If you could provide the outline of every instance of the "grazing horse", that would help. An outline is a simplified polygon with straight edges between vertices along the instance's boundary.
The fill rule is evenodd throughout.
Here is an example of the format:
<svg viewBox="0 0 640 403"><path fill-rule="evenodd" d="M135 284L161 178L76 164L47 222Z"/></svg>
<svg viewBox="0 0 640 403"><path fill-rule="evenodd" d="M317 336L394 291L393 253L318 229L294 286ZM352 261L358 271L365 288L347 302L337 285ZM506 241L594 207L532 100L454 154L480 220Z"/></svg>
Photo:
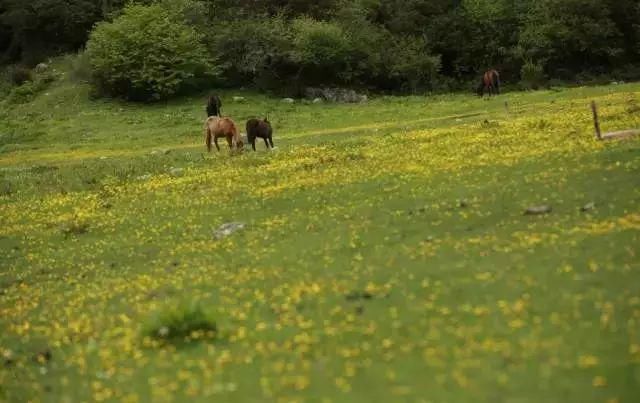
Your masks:
<svg viewBox="0 0 640 403"><path fill-rule="evenodd" d="M212 94L209 98L207 104L206 110L207 114L207 117L216 116L221 116L221 109L222 103L220 98L216 95Z"/></svg>
<svg viewBox="0 0 640 403"><path fill-rule="evenodd" d="M230 118L225 117L223 118L215 116L210 116L205 122L204 128L205 136L205 143L208 151L211 151L212 138L218 151L220 151L220 148L218 144L218 138L225 137L230 149L235 149L239 150L243 148L243 144L235 124Z"/></svg>
<svg viewBox="0 0 640 403"><path fill-rule="evenodd" d="M256 151L255 142L257 137L263 138L267 149L275 147L272 138L273 131L269 121L268 121L266 117L262 120L256 119L254 118L247 121L246 126L247 138L248 142L252 145L253 150Z"/></svg>
<svg viewBox="0 0 640 403"><path fill-rule="evenodd" d="M486 91L490 96L500 94L500 76L497 70L492 69L485 72L478 87L477 92L478 96L482 97Z"/></svg>

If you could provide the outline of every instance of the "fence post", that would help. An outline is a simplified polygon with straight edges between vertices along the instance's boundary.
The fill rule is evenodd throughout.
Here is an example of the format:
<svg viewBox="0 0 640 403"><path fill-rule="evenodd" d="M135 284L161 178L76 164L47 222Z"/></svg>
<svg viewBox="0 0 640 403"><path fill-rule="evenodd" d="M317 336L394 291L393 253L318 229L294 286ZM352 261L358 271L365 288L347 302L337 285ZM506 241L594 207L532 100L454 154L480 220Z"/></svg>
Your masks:
<svg viewBox="0 0 640 403"><path fill-rule="evenodd" d="M602 141L602 138L599 121L598 115L597 106L595 101L592 101L591 104L592 114L593 112L594 125L597 139Z"/></svg>

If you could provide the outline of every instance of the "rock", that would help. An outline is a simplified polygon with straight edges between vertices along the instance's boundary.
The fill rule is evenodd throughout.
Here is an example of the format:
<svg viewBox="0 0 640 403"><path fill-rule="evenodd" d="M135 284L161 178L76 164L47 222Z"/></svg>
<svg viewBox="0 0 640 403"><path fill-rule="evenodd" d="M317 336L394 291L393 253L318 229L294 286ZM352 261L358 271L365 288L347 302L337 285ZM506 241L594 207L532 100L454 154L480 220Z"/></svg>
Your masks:
<svg viewBox="0 0 640 403"><path fill-rule="evenodd" d="M232 222L226 223L221 225L218 229L213 232L214 238L218 240L226 237L236 232L245 228L245 224L241 222Z"/></svg>
<svg viewBox="0 0 640 403"><path fill-rule="evenodd" d="M541 215L548 214L552 212L552 207L547 205L543 205L539 206L533 206L526 209L524 214L527 215Z"/></svg>
<svg viewBox="0 0 640 403"><path fill-rule="evenodd" d="M296 101L295 100L291 98L284 98L280 101L284 103L292 104Z"/></svg>
<svg viewBox="0 0 640 403"><path fill-rule="evenodd" d="M149 155L154 156L159 154L160 152L158 150L154 150L152 151L151 151Z"/></svg>
<svg viewBox="0 0 640 403"><path fill-rule="evenodd" d="M355 90L340 88L320 88L308 87L304 89L305 98L312 100L314 103L318 103L317 99L333 102L356 103L368 101L368 96L359 94Z"/></svg>
<svg viewBox="0 0 640 403"><path fill-rule="evenodd" d="M323 99L318 97L317 97L313 99L312 103L315 104L323 103Z"/></svg>
<svg viewBox="0 0 640 403"><path fill-rule="evenodd" d="M166 149L161 152L165 155L167 155L171 153L171 150L170 149Z"/></svg>
<svg viewBox="0 0 640 403"><path fill-rule="evenodd" d="M595 209L595 204L594 202L590 202L580 208L581 212L587 212Z"/></svg>
<svg viewBox="0 0 640 403"><path fill-rule="evenodd" d="M98 159L102 160L106 160L109 158L106 156L102 156Z"/></svg>
<svg viewBox="0 0 640 403"><path fill-rule="evenodd" d="M242 96L233 96L232 99L235 102L242 103L246 101L246 98Z"/></svg>
<svg viewBox="0 0 640 403"><path fill-rule="evenodd" d="M41 74L47 71L49 67L46 63L39 63L39 64L35 66L34 70L37 74Z"/></svg>
<svg viewBox="0 0 640 403"><path fill-rule="evenodd" d="M176 168L172 167L169 171L170 174L175 177L180 177L184 175L184 169L182 168Z"/></svg>
<svg viewBox="0 0 640 403"><path fill-rule="evenodd" d="M142 181L145 181L151 178L153 176L150 174L147 174L139 176L135 179Z"/></svg>

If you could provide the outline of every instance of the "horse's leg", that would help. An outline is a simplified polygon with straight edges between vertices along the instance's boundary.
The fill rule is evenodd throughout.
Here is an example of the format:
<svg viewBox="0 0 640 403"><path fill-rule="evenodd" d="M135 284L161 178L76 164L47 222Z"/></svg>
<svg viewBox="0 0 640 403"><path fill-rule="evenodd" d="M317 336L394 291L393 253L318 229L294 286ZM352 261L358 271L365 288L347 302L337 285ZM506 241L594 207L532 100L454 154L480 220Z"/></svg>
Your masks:
<svg viewBox="0 0 640 403"><path fill-rule="evenodd" d="M232 149L233 147L232 140L231 136L227 135L226 138L229 148Z"/></svg>
<svg viewBox="0 0 640 403"><path fill-rule="evenodd" d="M269 145L267 137L265 137L263 138L266 148L269 149Z"/></svg>
<svg viewBox="0 0 640 403"><path fill-rule="evenodd" d="M269 140L271 148L274 148L274 144L272 139L272 135L269 135Z"/></svg>
<svg viewBox="0 0 640 403"><path fill-rule="evenodd" d="M216 135L212 136L214 137L214 143L218 152L219 150L220 152L220 148L218 142L218 136Z"/></svg>

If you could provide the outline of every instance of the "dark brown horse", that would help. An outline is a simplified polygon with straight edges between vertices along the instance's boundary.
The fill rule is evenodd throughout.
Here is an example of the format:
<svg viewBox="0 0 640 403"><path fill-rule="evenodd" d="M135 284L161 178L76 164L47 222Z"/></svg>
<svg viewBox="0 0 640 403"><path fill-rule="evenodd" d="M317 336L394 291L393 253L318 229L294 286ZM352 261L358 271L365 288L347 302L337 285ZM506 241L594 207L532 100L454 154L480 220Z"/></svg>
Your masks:
<svg viewBox="0 0 640 403"><path fill-rule="evenodd" d="M204 126L205 142L208 151L210 152L212 147L212 139L218 151L220 151L220 148L218 144L218 138L225 137L230 149L235 149L239 150L243 148L243 144L235 124L231 119L226 117L222 118L216 116L212 116L206 119Z"/></svg>
<svg viewBox="0 0 640 403"><path fill-rule="evenodd" d="M273 131L269 121L268 121L266 117L262 120L258 119L252 119L248 120L246 124L247 140L251 144L254 151L256 150L255 145L256 138L259 137L263 139L267 148L267 149L275 147L272 138Z"/></svg>
<svg viewBox="0 0 640 403"><path fill-rule="evenodd" d="M500 76L498 70L492 69L485 72L477 89L478 96L482 97L486 91L490 96L500 94Z"/></svg>
<svg viewBox="0 0 640 403"><path fill-rule="evenodd" d="M221 100L218 95L212 94L209 98L207 104L206 110L207 114L207 117L216 116L221 116L221 108L222 104Z"/></svg>

